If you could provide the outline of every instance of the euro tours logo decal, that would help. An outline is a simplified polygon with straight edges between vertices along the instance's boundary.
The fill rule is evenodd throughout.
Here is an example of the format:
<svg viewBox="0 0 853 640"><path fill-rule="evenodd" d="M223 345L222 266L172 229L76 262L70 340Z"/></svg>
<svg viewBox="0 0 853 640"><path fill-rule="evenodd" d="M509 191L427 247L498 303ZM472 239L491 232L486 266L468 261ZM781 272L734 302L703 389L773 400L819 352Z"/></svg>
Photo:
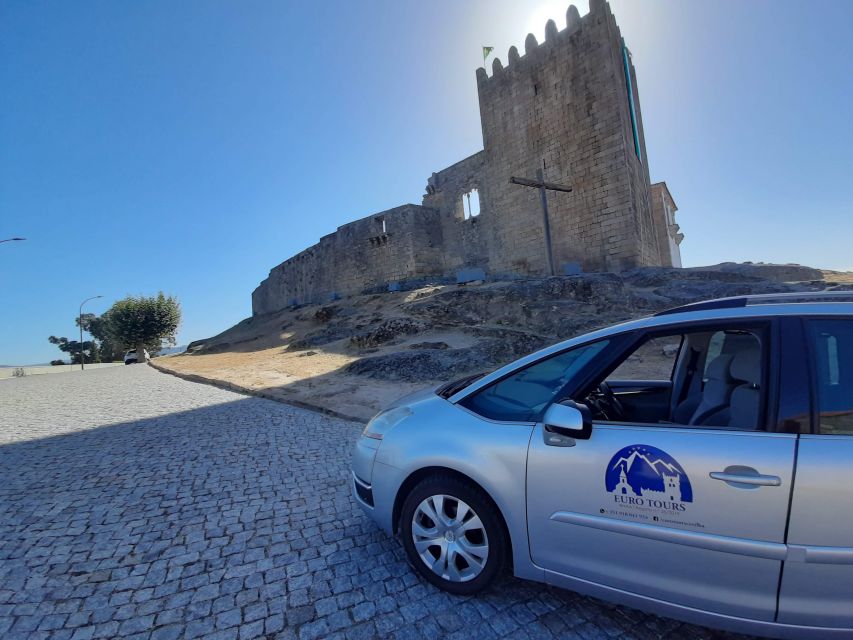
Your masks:
<svg viewBox="0 0 853 640"><path fill-rule="evenodd" d="M692 488L687 474L678 462L664 451L648 445L636 444L621 449L610 460L605 475L605 486L607 491L614 495L614 500L617 504L680 511L686 511L685 503L693 502Z"/></svg>

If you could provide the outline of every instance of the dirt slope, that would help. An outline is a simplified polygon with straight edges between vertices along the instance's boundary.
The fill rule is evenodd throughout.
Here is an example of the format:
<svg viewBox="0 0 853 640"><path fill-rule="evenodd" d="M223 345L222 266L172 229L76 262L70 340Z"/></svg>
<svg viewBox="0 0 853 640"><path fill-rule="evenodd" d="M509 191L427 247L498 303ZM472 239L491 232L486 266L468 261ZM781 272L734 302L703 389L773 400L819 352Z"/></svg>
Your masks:
<svg viewBox="0 0 853 640"><path fill-rule="evenodd" d="M403 292L359 296L322 305L309 306L248 318L217 336L190 345L191 353L156 359L157 366L179 373L220 381L278 399L313 406L365 420L394 398L418 388L495 367L553 342L608 325L686 303L722 296L793 291L851 288L852 274L826 273L795 266L735 265L730 263L711 268L678 270L646 267L621 274L592 274L467 285L444 285ZM806 275L808 281L784 282L779 279Z"/></svg>

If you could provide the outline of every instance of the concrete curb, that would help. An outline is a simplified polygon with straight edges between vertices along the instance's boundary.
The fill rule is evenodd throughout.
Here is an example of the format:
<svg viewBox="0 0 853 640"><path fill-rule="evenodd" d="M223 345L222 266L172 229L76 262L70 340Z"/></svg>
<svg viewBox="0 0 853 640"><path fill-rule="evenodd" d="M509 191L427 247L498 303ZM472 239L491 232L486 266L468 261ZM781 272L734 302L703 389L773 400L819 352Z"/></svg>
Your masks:
<svg viewBox="0 0 853 640"><path fill-rule="evenodd" d="M189 381L208 385L251 396L259 397L295 407L319 413L342 420L365 424L365 420L329 409L297 400L284 400L263 390L252 389L221 380L206 377L195 374L189 374L175 371L150 361L148 365L160 372Z"/></svg>

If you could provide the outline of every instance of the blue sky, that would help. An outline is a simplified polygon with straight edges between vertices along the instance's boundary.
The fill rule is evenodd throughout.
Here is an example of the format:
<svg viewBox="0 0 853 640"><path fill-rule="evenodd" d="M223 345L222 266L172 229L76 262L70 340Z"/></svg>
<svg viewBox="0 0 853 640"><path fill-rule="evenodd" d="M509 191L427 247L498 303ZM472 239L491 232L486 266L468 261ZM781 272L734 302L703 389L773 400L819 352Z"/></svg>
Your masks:
<svg viewBox="0 0 853 640"><path fill-rule="evenodd" d="M0 11L0 238L21 234L29 241L0 245L0 364L42 362L61 355L46 339L51 334L72 336L79 301L101 293L86 309L100 313L126 294L172 293L182 301L184 315L180 343L215 334L251 313L250 294L271 267L348 221L422 197L428 175L482 148L474 71L481 62L480 45L491 45L504 62L510 45L521 46L529 29L542 36L549 15L563 28L566 3L518 0L321 2L245 1L50 2L1 0ZM666 180L680 208L685 266L732 260L795 262L828 268L853 269L853 207L848 189L853 178L853 55L852 2L613 0L612 6L633 56L637 71L652 180Z"/></svg>

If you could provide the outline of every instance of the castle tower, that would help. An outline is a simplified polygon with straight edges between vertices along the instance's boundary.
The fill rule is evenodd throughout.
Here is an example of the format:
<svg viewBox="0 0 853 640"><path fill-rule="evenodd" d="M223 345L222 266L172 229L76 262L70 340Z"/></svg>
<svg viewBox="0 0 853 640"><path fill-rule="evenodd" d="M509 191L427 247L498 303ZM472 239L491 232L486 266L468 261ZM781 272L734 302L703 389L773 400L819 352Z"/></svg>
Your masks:
<svg viewBox="0 0 853 640"><path fill-rule="evenodd" d="M651 195L652 213L659 245L662 266L681 267L680 245L685 235L680 232L680 227L675 220L675 213L678 208L665 182L659 182L651 185Z"/></svg>
<svg viewBox="0 0 853 640"><path fill-rule="evenodd" d="M495 58L490 77L482 67L476 72L484 143L485 178L479 195L484 221L488 223L488 269L492 274L511 273L547 274L543 225L538 191L509 184L510 176L535 177L537 169L543 169L547 181L573 186L573 193L548 193L553 255L560 274L565 264L578 263L585 271L618 271L641 265L660 265L660 252L651 213L650 185L636 77L630 55L606 0L590 0L590 13L581 18L573 5L567 12L567 27L560 32L552 20L547 23L545 41L538 44L534 36L528 34L523 55L511 47L506 67Z"/></svg>

